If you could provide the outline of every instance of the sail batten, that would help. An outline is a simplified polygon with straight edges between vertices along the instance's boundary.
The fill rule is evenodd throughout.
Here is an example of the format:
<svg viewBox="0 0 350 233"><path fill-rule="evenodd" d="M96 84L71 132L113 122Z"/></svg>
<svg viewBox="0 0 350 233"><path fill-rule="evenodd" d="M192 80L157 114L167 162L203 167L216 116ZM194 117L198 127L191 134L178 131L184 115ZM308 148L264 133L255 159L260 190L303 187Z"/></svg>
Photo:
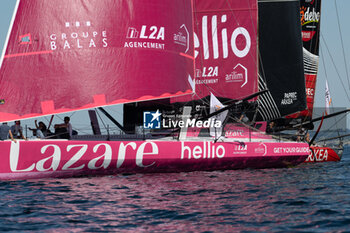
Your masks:
<svg viewBox="0 0 350 233"><path fill-rule="evenodd" d="M4 100L0 107L0 121L8 121L51 114L117 104L180 96L192 93L192 89L188 81L188 76L194 77L194 53L192 5L191 1L151 0L146 4L138 1L92 0L85 1L81 0L62 1L56 0L19 1L18 9L3 58L3 62L0 72L0 99Z"/></svg>

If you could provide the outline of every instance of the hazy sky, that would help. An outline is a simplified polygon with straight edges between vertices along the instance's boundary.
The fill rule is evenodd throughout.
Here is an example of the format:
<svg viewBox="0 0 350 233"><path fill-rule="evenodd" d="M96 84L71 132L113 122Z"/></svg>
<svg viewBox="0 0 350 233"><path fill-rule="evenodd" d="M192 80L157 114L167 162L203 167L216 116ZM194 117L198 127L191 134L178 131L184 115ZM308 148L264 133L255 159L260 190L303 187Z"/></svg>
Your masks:
<svg viewBox="0 0 350 233"><path fill-rule="evenodd" d="M350 81L347 76L346 65L350 76L350 0L322 0L321 23L321 46L320 50L321 54L319 68L316 90L316 96L315 107L325 107L325 101L324 94L325 90L325 80L327 76L329 85L332 101L334 107L345 107L350 108ZM16 0L0 0L0 49L2 51ZM344 47L341 46L341 39L338 24L335 4L337 4L340 27L344 44ZM344 60L343 49L345 52L346 66ZM80 118L77 123L81 122ZM331 55L327 52L330 51Z"/></svg>

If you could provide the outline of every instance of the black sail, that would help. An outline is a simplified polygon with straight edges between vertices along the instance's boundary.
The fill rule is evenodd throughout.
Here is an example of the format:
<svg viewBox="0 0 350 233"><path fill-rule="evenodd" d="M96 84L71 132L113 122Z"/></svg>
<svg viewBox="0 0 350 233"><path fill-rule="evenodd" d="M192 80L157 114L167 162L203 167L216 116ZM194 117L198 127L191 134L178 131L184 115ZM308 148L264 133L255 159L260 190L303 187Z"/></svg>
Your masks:
<svg viewBox="0 0 350 233"><path fill-rule="evenodd" d="M300 111L306 108L306 100L303 56L300 17L300 5L299 0L260 0L258 5L259 13L259 41L260 63L260 67L259 90L268 88L269 92L261 96L258 100L259 105L258 114L258 120L270 120L279 118L286 115Z"/></svg>

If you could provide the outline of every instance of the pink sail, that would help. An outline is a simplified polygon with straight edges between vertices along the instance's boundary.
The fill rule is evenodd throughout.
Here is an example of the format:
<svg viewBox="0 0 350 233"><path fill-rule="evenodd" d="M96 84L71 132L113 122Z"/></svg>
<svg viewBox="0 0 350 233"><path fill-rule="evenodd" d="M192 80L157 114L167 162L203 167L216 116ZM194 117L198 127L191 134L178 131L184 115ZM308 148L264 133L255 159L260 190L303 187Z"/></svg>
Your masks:
<svg viewBox="0 0 350 233"><path fill-rule="evenodd" d="M192 7L191 1L149 0L147 2L126 0L72 0L68 1L54 0L32 0L28 1L20 1L1 64L0 77L0 121L7 121L108 105L184 95L193 92L187 79L194 76L194 57Z"/></svg>
<svg viewBox="0 0 350 233"><path fill-rule="evenodd" d="M194 0L195 40L195 47L196 69L195 73L196 79L195 95L191 98L198 99L210 95L210 91L217 97L236 99L240 99L248 96L256 92L258 88L257 75L258 62L257 57L257 0L240 1L232 0L212 0L206 1ZM190 100L189 96L181 98L175 98L173 102L181 102Z"/></svg>

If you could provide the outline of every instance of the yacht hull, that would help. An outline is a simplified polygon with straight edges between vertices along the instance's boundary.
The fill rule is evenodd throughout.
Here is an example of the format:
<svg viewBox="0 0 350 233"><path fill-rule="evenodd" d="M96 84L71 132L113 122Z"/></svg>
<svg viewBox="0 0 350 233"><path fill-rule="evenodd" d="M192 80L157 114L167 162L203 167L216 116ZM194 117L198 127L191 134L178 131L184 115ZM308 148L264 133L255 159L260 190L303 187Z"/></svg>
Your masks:
<svg viewBox="0 0 350 233"><path fill-rule="evenodd" d="M0 166L0 179L5 180L38 178L67 177L91 175L107 175L125 173L190 172L188 171L237 169L252 168L276 168L294 166L305 161L310 152L307 143L253 142L226 142L200 141L167 141L157 140L135 141L111 141L37 140L35 141L0 141L0 147L2 162Z"/></svg>
<svg viewBox="0 0 350 233"><path fill-rule="evenodd" d="M342 156L343 151L343 147L336 147L316 146L311 146L310 149L310 153L306 160L305 161L306 163L315 162L333 162L340 161Z"/></svg>

